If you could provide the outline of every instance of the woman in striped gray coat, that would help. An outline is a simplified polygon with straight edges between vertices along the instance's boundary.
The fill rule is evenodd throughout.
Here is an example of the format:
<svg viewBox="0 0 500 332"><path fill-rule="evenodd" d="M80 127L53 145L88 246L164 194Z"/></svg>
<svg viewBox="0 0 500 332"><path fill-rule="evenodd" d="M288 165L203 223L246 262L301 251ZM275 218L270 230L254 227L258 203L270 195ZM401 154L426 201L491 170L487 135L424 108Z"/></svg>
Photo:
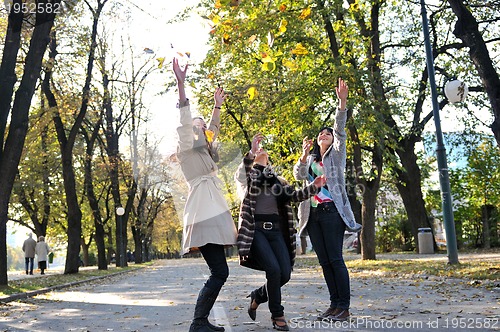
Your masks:
<svg viewBox="0 0 500 332"><path fill-rule="evenodd" d="M250 303L248 309L248 313L251 319L255 320L257 307L262 303L268 302L273 327L280 331L289 331L288 326L284 317L284 309L281 303L281 287L289 281L295 257L295 230L290 202L304 200L316 194L326 181L325 177L319 177L311 184L300 190L296 190L276 175L269 163L267 151L258 147L263 137L260 133L253 137L251 150L246 154L235 175L239 190L244 196L240 210L237 242L241 265L266 272L266 283L250 293Z"/></svg>

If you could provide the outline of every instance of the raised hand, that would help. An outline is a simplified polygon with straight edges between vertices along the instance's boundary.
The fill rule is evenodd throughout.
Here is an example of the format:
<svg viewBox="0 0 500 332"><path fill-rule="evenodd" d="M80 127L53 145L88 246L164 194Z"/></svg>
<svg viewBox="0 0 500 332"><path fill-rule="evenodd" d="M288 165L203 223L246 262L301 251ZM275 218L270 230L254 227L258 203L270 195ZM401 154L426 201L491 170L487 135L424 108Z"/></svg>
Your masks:
<svg viewBox="0 0 500 332"><path fill-rule="evenodd" d="M341 78L340 77L338 81L338 85L336 88L336 92L339 102L339 109L341 110L345 110L346 108L348 93L348 86L346 82Z"/></svg>
<svg viewBox="0 0 500 332"><path fill-rule="evenodd" d="M221 107L223 103L227 96L224 92L223 88L222 87L218 87L215 91L214 96L215 107L219 108L220 107Z"/></svg>
<svg viewBox="0 0 500 332"><path fill-rule="evenodd" d="M188 64L185 65L184 68L180 68L182 67L179 65L178 59L174 57L172 62L173 64L173 70L177 80L178 84L184 83L186 77L186 73L188 68Z"/></svg>
<svg viewBox="0 0 500 332"><path fill-rule="evenodd" d="M257 133L253 138L252 140L251 151L254 156L256 155L258 150L259 150L259 146L260 142L264 139L264 135L260 134L262 133Z"/></svg>
<svg viewBox="0 0 500 332"><path fill-rule="evenodd" d="M268 155L267 151L262 148L259 148L256 153L254 161L255 164L260 164L258 165L266 166L268 163Z"/></svg>
<svg viewBox="0 0 500 332"><path fill-rule="evenodd" d="M309 153L313 145L314 144L312 139L308 139L307 135L303 140L302 147L302 154L303 156L307 156Z"/></svg>

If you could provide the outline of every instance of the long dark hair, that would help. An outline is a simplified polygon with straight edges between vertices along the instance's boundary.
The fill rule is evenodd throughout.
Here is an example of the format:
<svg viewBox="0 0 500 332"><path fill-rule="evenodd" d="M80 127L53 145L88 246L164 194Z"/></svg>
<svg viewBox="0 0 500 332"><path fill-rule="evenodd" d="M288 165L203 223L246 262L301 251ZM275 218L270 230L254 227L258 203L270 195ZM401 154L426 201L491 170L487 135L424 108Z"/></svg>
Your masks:
<svg viewBox="0 0 500 332"><path fill-rule="evenodd" d="M314 158L314 160L318 162L322 160L321 154L320 151L320 147L317 142L317 136L324 130L326 130L332 134L333 137L333 128L329 127L322 127L318 132L314 141L313 147L310 153Z"/></svg>

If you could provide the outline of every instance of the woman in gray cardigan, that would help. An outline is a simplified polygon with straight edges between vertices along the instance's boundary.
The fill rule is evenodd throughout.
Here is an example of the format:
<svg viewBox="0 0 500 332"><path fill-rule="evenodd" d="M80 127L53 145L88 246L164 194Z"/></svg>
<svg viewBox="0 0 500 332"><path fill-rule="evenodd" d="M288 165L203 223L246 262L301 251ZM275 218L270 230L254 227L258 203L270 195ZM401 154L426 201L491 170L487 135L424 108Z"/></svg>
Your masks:
<svg viewBox="0 0 500 332"><path fill-rule="evenodd" d="M208 127L202 118L192 118L184 87L187 67L181 68L177 59L173 59L173 69L178 83L180 118L181 126L177 128L179 140L177 155L183 175L188 183L189 191L184 211L183 222L183 254L193 252L200 251L208 266L211 274L199 294L195 308L194 317L189 332L197 331L201 332L224 331L223 327L213 325L208 321L208 317L218 295L229 274L224 247L234 245L236 241L236 228L221 189L222 185L221 181L217 176L217 154L212 145L219 132L220 112L225 96L223 89L218 87L214 95L214 107L211 120Z"/></svg>
<svg viewBox="0 0 500 332"><path fill-rule="evenodd" d="M303 141L303 153L294 167L294 175L297 180L304 180L309 183L318 176L325 175L327 179L327 183L316 196L307 201L302 202L299 208L299 235L308 234L321 266L330 296L330 306L326 311L319 315L318 319L327 319L333 321L343 321L349 319L350 295L350 285L348 271L343 258L342 251L344 233L346 229L357 232L361 229L361 225L356 223L345 188L346 144L346 137L345 126L347 118L347 112L346 105L348 93L348 85L340 78L336 92L340 103L336 113L334 127L330 128L326 127L321 129L314 143L306 137Z"/></svg>

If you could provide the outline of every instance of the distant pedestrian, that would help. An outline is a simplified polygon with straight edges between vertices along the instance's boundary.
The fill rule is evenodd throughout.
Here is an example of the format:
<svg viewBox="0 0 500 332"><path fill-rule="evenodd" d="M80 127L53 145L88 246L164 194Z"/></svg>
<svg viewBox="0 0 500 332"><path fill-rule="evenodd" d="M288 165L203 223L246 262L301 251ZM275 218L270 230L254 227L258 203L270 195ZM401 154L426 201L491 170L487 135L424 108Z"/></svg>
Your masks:
<svg viewBox="0 0 500 332"><path fill-rule="evenodd" d="M50 249L48 245L45 241L45 237L43 236L39 236L38 241L38 242L35 249L37 257L38 265L41 271L41 274L44 275L45 273L45 269L47 269L47 260L48 254L50 251Z"/></svg>
<svg viewBox="0 0 500 332"><path fill-rule="evenodd" d="M33 274L34 264L35 250L37 242L33 239L33 234L29 233L27 238L24 242L22 248L25 258L25 266L26 274L34 275Z"/></svg>
<svg viewBox="0 0 500 332"><path fill-rule="evenodd" d="M189 192L185 206L183 220L183 241L182 248L183 254L200 251L210 270L210 275L204 286L199 293L194 312L194 316L189 332L201 332L224 331L224 327L212 325L208 320L209 314L229 274L224 247L234 245L236 241L236 228L227 203L222 192L222 182L217 176L217 168L218 155L214 143L219 131L221 108L226 96L222 88L217 88L214 94L214 105L211 118L208 127L204 120L198 117L193 119L190 109L189 101L186 96L184 82L186 77L187 65L183 68L179 67L178 59L173 59L173 69L178 83L180 120L181 126L177 128L179 139L177 154L181 169L189 187Z"/></svg>
<svg viewBox="0 0 500 332"><path fill-rule="evenodd" d="M260 304L268 302L273 328L279 331L289 331L282 304L281 288L289 281L295 257L295 227L290 202L297 202L302 201L316 194L325 183L324 177L318 177L305 188L298 190L287 184L285 180L277 175L269 163L267 151L258 147L263 137L260 133L253 137L251 150L246 154L235 175L239 194L244 196L240 209L238 239L237 243L239 251L241 265L254 269L266 271L266 284L250 292L250 303L248 309L248 314L252 320L256 320L256 310Z"/></svg>

